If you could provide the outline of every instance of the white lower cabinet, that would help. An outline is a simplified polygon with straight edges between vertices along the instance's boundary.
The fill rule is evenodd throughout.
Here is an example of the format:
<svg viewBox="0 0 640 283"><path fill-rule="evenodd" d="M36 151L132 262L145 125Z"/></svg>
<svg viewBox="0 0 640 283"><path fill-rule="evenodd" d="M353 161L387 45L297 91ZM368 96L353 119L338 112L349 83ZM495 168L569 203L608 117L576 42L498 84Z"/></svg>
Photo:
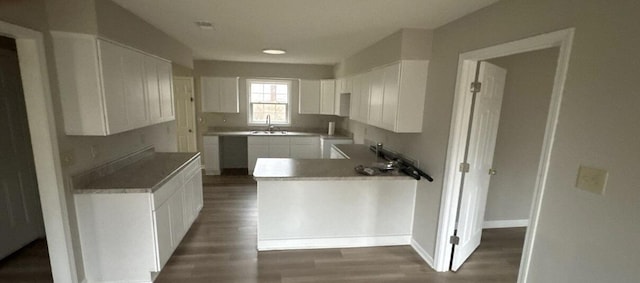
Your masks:
<svg viewBox="0 0 640 283"><path fill-rule="evenodd" d="M310 159L320 159L320 144L319 137L315 136L309 137L288 137L284 136L278 137L262 137L250 136L248 139L248 166L249 174L252 174L255 165L258 158L287 158Z"/></svg>
<svg viewBox="0 0 640 283"><path fill-rule="evenodd" d="M219 139L219 136L204 136L203 138L204 154L205 173L208 175L220 175L221 171L220 166Z"/></svg>
<svg viewBox="0 0 640 283"><path fill-rule="evenodd" d="M292 137L290 141L290 146L291 158L302 159L316 159L320 158L320 147L319 138L315 137Z"/></svg>
<svg viewBox="0 0 640 283"><path fill-rule="evenodd" d="M203 206L202 177L200 169L200 157L197 157L154 192L140 192L124 191L117 193L93 193L75 194L76 210L83 258L87 282L152 282L167 262L197 217Z"/></svg>

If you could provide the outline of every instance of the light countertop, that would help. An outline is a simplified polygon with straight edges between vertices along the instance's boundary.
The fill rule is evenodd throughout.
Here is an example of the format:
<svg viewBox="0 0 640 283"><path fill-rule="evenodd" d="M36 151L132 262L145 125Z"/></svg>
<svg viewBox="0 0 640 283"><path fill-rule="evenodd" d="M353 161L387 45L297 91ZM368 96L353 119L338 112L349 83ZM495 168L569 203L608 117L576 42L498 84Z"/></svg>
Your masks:
<svg viewBox="0 0 640 283"><path fill-rule="evenodd" d="M350 138L339 134L335 135L329 135L325 132L322 133L318 132L291 131L283 131L281 130L270 133L262 130L254 131L238 131L216 130L211 130L203 134L205 136L272 136L276 137L299 136L317 136L323 139L350 139Z"/></svg>
<svg viewBox="0 0 640 283"><path fill-rule="evenodd" d="M395 178L402 179L414 179L399 172L391 172L373 176L367 176L357 173L354 168L358 165L370 166L376 162L375 153L371 152L366 145L350 144L340 144L334 146L348 156L350 159L302 159L280 158L259 158L254 169L253 175L256 180L321 180L360 179L365 180L378 178L391 179Z"/></svg>
<svg viewBox="0 0 640 283"><path fill-rule="evenodd" d="M74 193L138 193L153 192L173 176L192 160L200 156L200 152L192 153L172 152L168 153L154 152L105 176L99 178L81 187L74 190Z"/></svg>

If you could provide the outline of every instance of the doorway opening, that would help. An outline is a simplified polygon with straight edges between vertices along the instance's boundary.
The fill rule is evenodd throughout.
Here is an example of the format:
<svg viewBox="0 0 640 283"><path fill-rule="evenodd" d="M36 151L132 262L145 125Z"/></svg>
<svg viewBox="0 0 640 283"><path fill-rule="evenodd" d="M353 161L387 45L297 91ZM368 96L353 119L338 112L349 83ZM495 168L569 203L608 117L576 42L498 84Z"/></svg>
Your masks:
<svg viewBox="0 0 640 283"><path fill-rule="evenodd" d="M0 232L0 280L4 277L10 278L14 275L19 275L22 270L26 269L30 270L31 278L39 278L45 280L52 280L48 255L46 251L46 242L34 160L27 116L16 43L16 39L0 36L0 106L0 127L4 133L0 139ZM29 252L37 256L26 256ZM30 262L20 262L27 258Z"/></svg>
<svg viewBox="0 0 640 283"><path fill-rule="evenodd" d="M483 132L479 128L487 128L491 125L486 120L474 122L472 108L474 104L473 95L469 95L472 84L476 81L477 67L491 59L551 48L558 48L558 57L553 74L551 93L550 99L546 106L548 113L544 119L544 129L541 148L538 152L538 161L535 167L533 196L530 202L531 208L528 214L529 221L524 243L518 277L518 282L525 282L535 238L539 209L541 204L555 130L566 73L574 30L567 29L460 54L458 72L447 159L434 264L437 271L448 271L453 256L453 269L460 266L479 244L483 226L485 222L484 213L490 177L497 172L493 165L493 158L485 158L489 156L493 157L493 149L487 149L486 144L491 145L491 135L483 135L484 143L475 142L475 146L486 146L474 149L473 136ZM467 169L478 165L469 163L484 160L487 166L477 166L485 172L479 172L482 176L466 178ZM485 182L484 191L474 191L469 188L469 184L476 185ZM452 246L456 239L459 243L454 254ZM459 251L463 252L456 259L456 255ZM481 126L474 129L473 123Z"/></svg>
<svg viewBox="0 0 640 283"><path fill-rule="evenodd" d="M31 139L31 148L33 156L44 225L51 268L51 274L55 282L78 282L78 273L69 223L66 194L64 187L56 130L53 113L53 105L50 91L43 36L40 32L0 21L0 34L15 40L25 105L28 124L28 129Z"/></svg>

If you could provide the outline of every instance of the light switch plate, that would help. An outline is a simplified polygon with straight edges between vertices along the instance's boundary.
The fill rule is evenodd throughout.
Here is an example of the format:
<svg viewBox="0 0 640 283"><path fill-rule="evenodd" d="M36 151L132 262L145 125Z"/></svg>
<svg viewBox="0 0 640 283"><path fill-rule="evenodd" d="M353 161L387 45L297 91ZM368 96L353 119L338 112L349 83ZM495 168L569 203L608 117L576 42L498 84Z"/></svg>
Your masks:
<svg viewBox="0 0 640 283"><path fill-rule="evenodd" d="M583 190L597 194L604 195L608 174L609 173L605 170L583 166L579 167L577 182L576 180L576 187Z"/></svg>

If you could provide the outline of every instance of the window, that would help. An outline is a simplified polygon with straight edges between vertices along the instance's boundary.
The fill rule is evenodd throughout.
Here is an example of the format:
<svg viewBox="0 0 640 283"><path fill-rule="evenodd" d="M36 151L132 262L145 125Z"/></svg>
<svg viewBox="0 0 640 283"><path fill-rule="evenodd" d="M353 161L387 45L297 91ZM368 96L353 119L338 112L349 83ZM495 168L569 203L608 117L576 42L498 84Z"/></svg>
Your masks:
<svg viewBox="0 0 640 283"><path fill-rule="evenodd" d="M269 116L271 124L278 125L290 125L290 96L291 82L283 80L256 80L252 79L247 81L248 104L248 124L267 124L267 116Z"/></svg>

